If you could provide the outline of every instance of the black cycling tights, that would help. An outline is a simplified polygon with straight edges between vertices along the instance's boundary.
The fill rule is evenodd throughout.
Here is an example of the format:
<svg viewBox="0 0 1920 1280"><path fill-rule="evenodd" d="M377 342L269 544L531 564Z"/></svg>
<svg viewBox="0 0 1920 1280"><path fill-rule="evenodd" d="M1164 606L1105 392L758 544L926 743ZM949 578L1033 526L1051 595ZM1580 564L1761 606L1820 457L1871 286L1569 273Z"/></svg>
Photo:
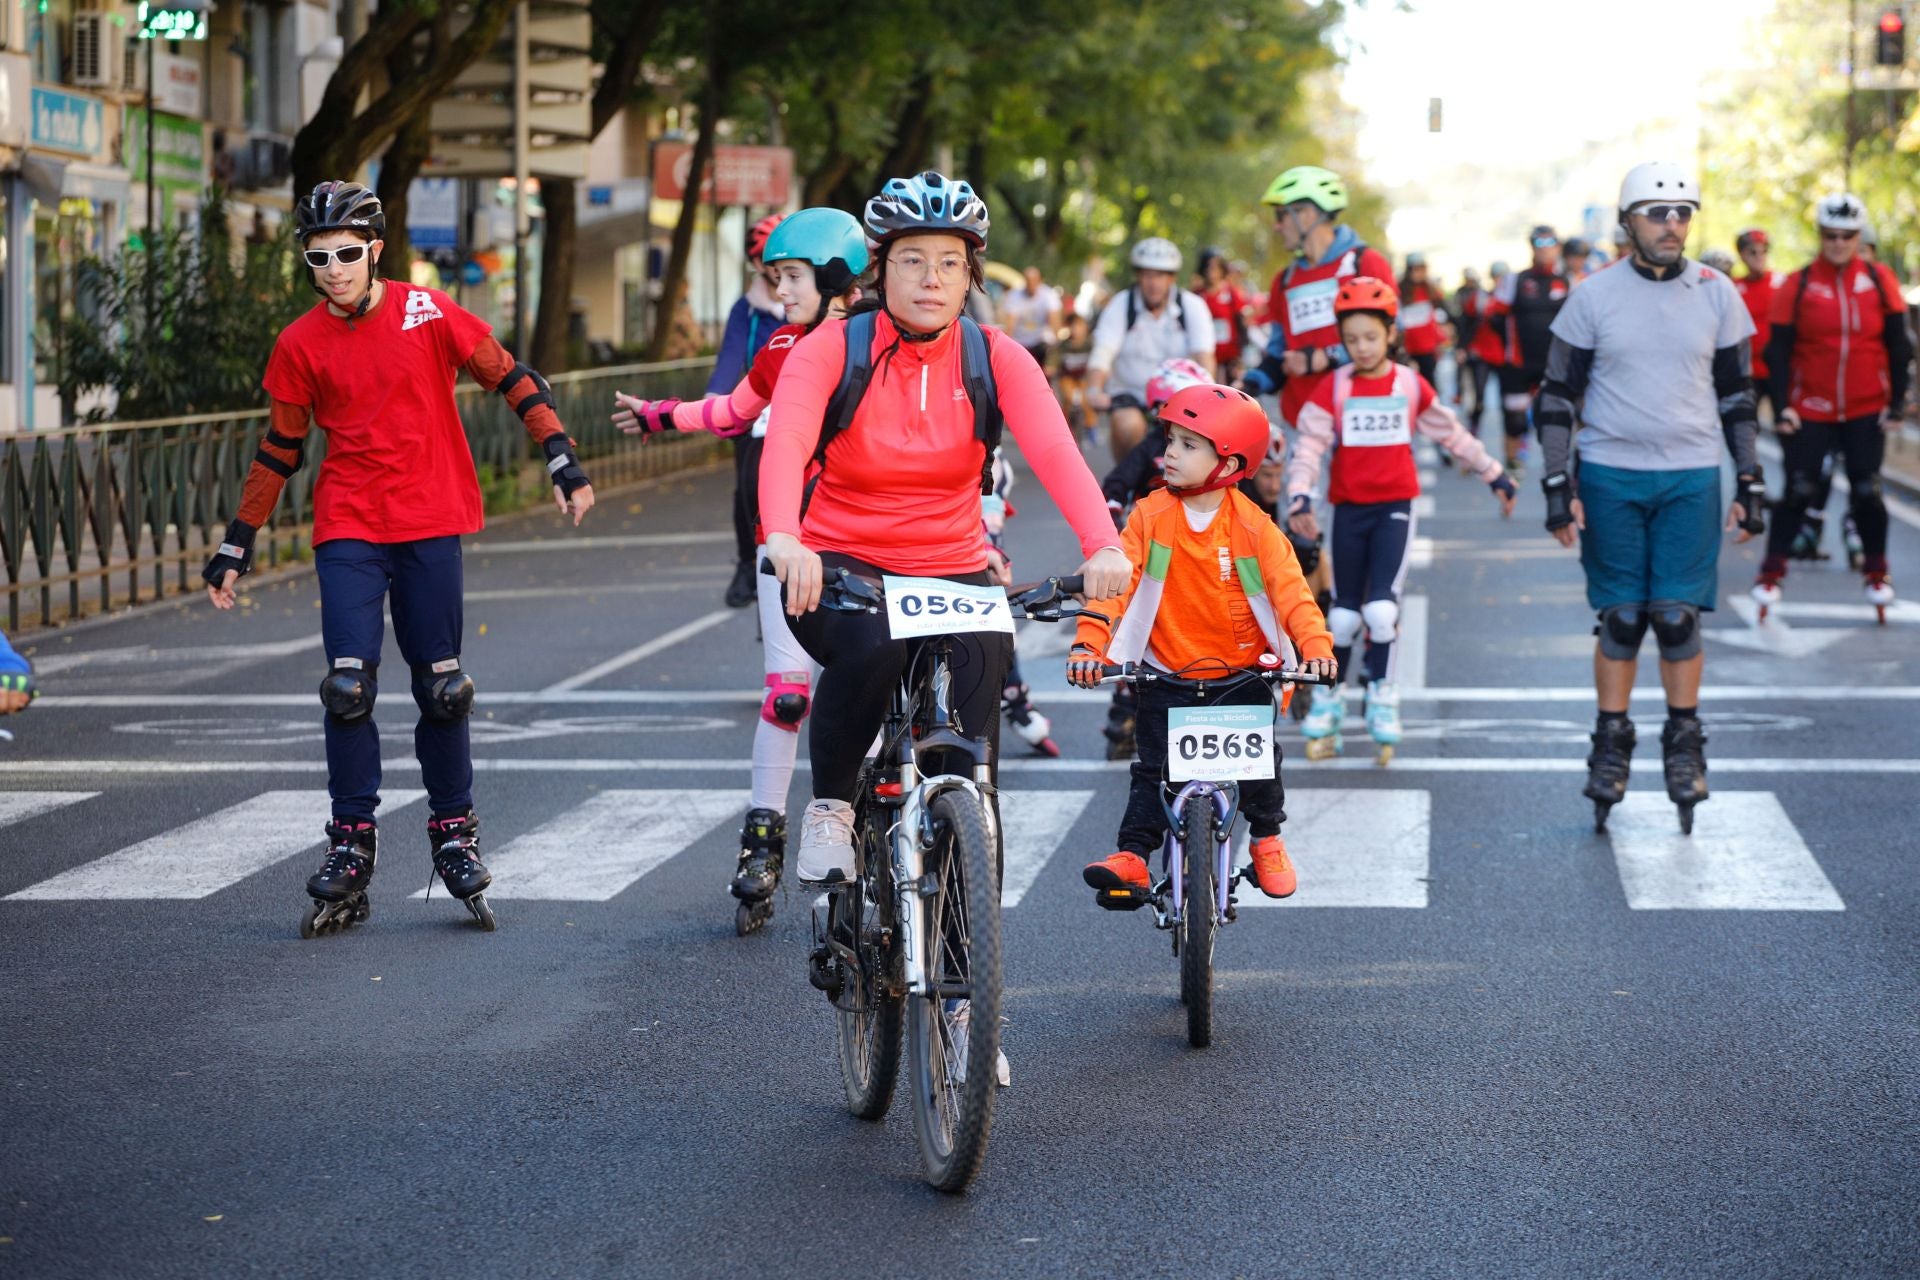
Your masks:
<svg viewBox="0 0 1920 1280"><path fill-rule="evenodd" d="M1782 504L1770 524L1768 556L1786 558L1809 509L1826 492L1822 472L1829 453L1839 451L1850 487L1849 505L1867 562L1884 563L1888 542L1889 516L1880 488L1880 473L1886 443L1876 415L1835 423L1804 422L1798 431L1779 437L1787 470Z"/></svg>
<svg viewBox="0 0 1920 1280"><path fill-rule="evenodd" d="M927 640L900 641L890 638L884 615L841 613L821 608L789 622L796 639L823 669L814 690L809 733L814 798L852 801L861 765L884 719L891 693ZM953 696L963 730L970 734L986 732L998 759L1001 690L1012 655L1012 637L997 632L957 635L951 660ZM886 571L844 555L828 553L821 557L828 573L838 566L877 580ZM941 576L957 582L984 586L988 577L983 573Z"/></svg>

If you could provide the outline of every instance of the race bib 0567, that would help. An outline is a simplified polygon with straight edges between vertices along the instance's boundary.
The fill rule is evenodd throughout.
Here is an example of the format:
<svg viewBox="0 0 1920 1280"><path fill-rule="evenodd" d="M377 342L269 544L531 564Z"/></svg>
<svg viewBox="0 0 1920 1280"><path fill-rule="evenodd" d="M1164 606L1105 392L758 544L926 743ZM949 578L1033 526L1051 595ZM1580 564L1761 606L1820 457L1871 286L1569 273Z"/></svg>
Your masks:
<svg viewBox="0 0 1920 1280"><path fill-rule="evenodd" d="M987 631L1013 634L1013 619L1003 586L975 586L938 579L886 575L883 580L890 637L897 639Z"/></svg>

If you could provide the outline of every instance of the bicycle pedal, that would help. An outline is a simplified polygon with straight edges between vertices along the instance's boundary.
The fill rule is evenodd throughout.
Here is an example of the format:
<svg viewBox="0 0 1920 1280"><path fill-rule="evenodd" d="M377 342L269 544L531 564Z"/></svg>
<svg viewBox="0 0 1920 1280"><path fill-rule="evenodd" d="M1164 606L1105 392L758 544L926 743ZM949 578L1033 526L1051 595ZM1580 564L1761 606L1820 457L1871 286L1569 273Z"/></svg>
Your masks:
<svg viewBox="0 0 1920 1280"><path fill-rule="evenodd" d="M1134 911L1145 905L1153 899L1149 890L1133 887L1122 886L1103 889L1096 892L1096 900L1102 908L1113 911Z"/></svg>

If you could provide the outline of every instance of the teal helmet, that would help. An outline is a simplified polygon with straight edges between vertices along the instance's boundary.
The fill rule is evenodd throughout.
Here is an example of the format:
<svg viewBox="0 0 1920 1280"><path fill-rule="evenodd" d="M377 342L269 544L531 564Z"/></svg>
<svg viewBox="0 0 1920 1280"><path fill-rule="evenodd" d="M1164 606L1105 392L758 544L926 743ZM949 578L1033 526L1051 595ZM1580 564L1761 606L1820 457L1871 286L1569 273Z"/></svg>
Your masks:
<svg viewBox="0 0 1920 1280"><path fill-rule="evenodd" d="M870 265L870 253L864 232L857 218L837 208L817 207L800 210L781 221L766 241L761 260L768 265L787 260L807 261L814 266L817 285L824 300L845 294Z"/></svg>

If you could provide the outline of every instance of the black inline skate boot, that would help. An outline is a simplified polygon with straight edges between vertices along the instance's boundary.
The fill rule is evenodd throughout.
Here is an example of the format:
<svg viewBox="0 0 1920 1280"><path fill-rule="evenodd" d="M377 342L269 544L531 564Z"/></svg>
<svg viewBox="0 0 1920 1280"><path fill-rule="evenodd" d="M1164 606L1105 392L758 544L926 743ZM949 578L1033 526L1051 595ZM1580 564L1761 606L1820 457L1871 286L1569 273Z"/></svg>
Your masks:
<svg viewBox="0 0 1920 1280"><path fill-rule="evenodd" d="M478 821L471 809L462 813L433 817L428 823L433 865L451 895L462 902L486 932L496 929L496 922L483 891L491 885L491 875L478 856Z"/></svg>
<svg viewBox="0 0 1920 1280"><path fill-rule="evenodd" d="M1824 514L1808 511L1792 542L1789 554L1789 559L1804 561L1820 561L1830 558L1823 548Z"/></svg>
<svg viewBox="0 0 1920 1280"><path fill-rule="evenodd" d="M1709 798L1704 749L1707 739L1698 716L1669 717L1661 735L1666 785L1670 799L1677 805L1681 833L1691 835L1694 806Z"/></svg>
<svg viewBox="0 0 1920 1280"><path fill-rule="evenodd" d="M1136 708L1134 693L1130 686L1124 684L1117 687L1108 714L1108 720L1102 731L1107 743L1107 760L1132 760L1136 752L1135 742Z"/></svg>
<svg viewBox="0 0 1920 1280"><path fill-rule="evenodd" d="M774 896L783 870L786 823L784 814L768 809L754 808L746 816L742 829L740 861L729 891L740 901L736 911L736 931L740 937L759 930L774 914Z"/></svg>
<svg viewBox="0 0 1920 1280"><path fill-rule="evenodd" d="M376 861L376 828L372 822L335 819L324 826L329 843L322 868L307 881L307 890L313 901L301 923L301 934L304 939L340 930L367 919L371 912L367 894Z"/></svg>
<svg viewBox="0 0 1920 1280"><path fill-rule="evenodd" d="M1061 756L1061 750L1051 736L1051 721L1032 705L1029 685L1022 683L1009 683L1003 690L1002 707L1006 719L1020 739L1038 755L1054 758Z"/></svg>
<svg viewBox="0 0 1920 1280"><path fill-rule="evenodd" d="M1591 736L1592 750L1587 760L1589 775L1583 794L1595 804L1595 833L1605 833L1609 810L1625 797L1629 779L1632 753L1637 741L1633 724L1623 716L1601 720Z"/></svg>

